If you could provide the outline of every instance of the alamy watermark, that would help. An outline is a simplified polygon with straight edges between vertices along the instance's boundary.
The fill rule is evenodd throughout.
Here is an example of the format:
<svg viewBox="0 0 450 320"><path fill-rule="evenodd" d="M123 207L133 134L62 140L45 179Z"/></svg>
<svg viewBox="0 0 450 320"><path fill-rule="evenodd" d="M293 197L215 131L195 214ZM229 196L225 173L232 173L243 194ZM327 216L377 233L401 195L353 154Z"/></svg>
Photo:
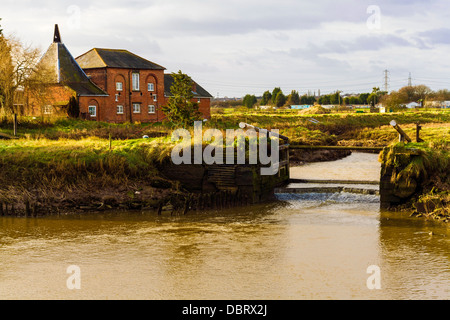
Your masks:
<svg viewBox="0 0 450 320"><path fill-rule="evenodd" d="M381 270L379 266L374 265L367 267L367 274L370 274L366 284L368 289L371 290L380 290L381 288Z"/></svg>
<svg viewBox="0 0 450 320"><path fill-rule="evenodd" d="M81 288L81 269L79 266L75 265L71 265L66 269L66 273L70 275L66 281L66 285L69 290L80 290Z"/></svg>
<svg viewBox="0 0 450 320"><path fill-rule="evenodd" d="M171 157L172 161L175 165L186 164L206 164L210 165L214 164L260 164L264 166L270 166L261 168L261 175L274 175L278 173L279 169L279 130L273 130L269 131L263 129L257 130L253 127L245 131L243 129L250 126L243 123L239 124L241 129L236 130L232 129L226 129L225 141L226 145L224 158L224 137L222 131L215 129L209 129L204 132L201 120L194 123L194 128L193 147L192 144L192 134L186 129L178 129L173 132L172 137L172 142L179 142L172 151ZM248 163L246 154L247 138L248 140ZM204 149L203 142L210 142ZM270 153L269 150L269 139L270 141Z"/></svg>
<svg viewBox="0 0 450 320"><path fill-rule="evenodd" d="M81 9L79 6L75 5L71 5L67 8L67 12L69 15L67 22L69 29L76 30L80 29L81 27Z"/></svg>
<svg viewBox="0 0 450 320"><path fill-rule="evenodd" d="M367 14L371 14L370 15L366 22L367 28L370 30L380 30L381 28L381 10L379 6L377 5L370 5L367 9Z"/></svg>

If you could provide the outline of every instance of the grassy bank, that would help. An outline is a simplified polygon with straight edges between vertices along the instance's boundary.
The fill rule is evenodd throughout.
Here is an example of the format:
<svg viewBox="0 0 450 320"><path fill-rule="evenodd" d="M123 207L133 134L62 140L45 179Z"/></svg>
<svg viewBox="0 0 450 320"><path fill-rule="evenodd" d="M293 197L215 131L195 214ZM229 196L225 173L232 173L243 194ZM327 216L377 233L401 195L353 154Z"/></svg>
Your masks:
<svg viewBox="0 0 450 320"><path fill-rule="evenodd" d="M413 197L405 204L397 208L401 210L413 211L413 215L418 216L441 220L445 222L450 222L450 141L441 139L432 142L424 143L411 143L407 144L399 143L385 149L380 155L380 160L383 164L383 168L389 167L394 168L391 179L391 182L401 187L408 192L414 191Z"/></svg>
<svg viewBox="0 0 450 320"><path fill-rule="evenodd" d="M1 212L15 210L29 215L33 209L35 214L46 214L63 211L67 209L105 209L124 206L158 207L164 199L179 192L175 185L159 176L157 164L169 155L168 143L163 139L114 141L110 150L109 140L90 138L78 140L49 140L45 139L33 140L13 140L0 143L0 194Z"/></svg>
<svg viewBox="0 0 450 320"><path fill-rule="evenodd" d="M158 123L127 123L119 124L91 121L86 121L75 119L53 119L41 118L19 117L18 122L17 137L29 139L47 139L51 140L66 139L81 139L95 137L103 139L109 139L109 136L119 140L132 139L138 139L146 135L150 137L158 137L165 136L170 131L170 127L166 124ZM13 135L13 127L12 118L10 117L0 121L0 133Z"/></svg>

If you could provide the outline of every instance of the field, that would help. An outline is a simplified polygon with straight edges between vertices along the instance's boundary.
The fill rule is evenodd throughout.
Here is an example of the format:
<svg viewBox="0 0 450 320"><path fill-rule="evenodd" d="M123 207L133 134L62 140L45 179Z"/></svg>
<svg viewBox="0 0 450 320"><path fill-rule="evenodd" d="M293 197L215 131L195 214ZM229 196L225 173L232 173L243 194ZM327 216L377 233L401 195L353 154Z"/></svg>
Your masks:
<svg viewBox="0 0 450 320"><path fill-rule="evenodd" d="M226 110L213 116L210 125L219 129L230 128L235 128L239 122L245 122L265 129L279 129L280 133L290 138L291 144L312 145L336 145L359 146L386 146L393 142L398 141L398 133L389 124L391 120L395 120L414 141L416 122L422 125L421 138L425 139L449 139L450 127L450 110L434 110L412 111L393 113L362 113L348 112L321 114L307 114L297 111L285 110L266 112L256 111L244 112Z"/></svg>
<svg viewBox="0 0 450 320"><path fill-rule="evenodd" d="M391 113L370 113L340 112L324 114L309 114L294 110L256 111L239 109L213 109L211 120L204 123L204 129L212 128L221 130L232 129L238 129L239 123L244 122L265 129L279 129L280 133L290 138L291 144L310 145L376 146L386 146L398 139L398 134L389 124L391 120L395 120L414 141L416 122L422 125L421 138L425 140L430 139L448 139L450 130L450 110L426 110ZM19 118L18 137L25 139L48 139L52 140L63 139L76 140L93 137L116 140L139 139L146 135L152 138L156 137L169 136L173 128L167 123L144 124L138 123L113 124L97 122L73 120L69 119L50 120ZM0 125L0 133L12 135L13 129L11 122L4 120Z"/></svg>

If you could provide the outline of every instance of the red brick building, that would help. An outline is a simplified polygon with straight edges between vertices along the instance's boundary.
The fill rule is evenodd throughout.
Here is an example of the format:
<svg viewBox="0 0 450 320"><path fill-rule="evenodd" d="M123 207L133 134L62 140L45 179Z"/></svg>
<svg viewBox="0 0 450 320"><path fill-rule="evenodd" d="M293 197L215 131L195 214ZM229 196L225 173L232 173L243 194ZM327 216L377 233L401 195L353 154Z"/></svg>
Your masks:
<svg viewBox="0 0 450 320"><path fill-rule="evenodd" d="M165 73L165 68L125 50L95 48L74 59L61 40L57 26L55 26L54 41L41 60L53 69L54 78L49 101L43 106L33 106L32 110L35 115L40 112L44 114L59 114L72 95L78 99L81 117L93 120L119 123L124 122L157 122L165 119L161 108L167 101L170 96L170 90L173 80L172 75ZM199 108L205 119L210 119L210 103L212 96L198 84L194 82L193 86L194 100L199 103Z"/></svg>

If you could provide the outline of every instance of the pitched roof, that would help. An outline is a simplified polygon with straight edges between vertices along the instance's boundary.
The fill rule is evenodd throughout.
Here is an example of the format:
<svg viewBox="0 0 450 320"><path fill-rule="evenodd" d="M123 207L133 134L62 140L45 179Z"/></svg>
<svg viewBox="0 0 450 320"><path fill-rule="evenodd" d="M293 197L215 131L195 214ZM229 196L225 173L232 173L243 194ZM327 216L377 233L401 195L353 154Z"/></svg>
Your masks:
<svg viewBox="0 0 450 320"><path fill-rule="evenodd" d="M76 58L76 60L83 69L104 68L108 67L113 68L137 69L156 70L165 70L165 68L159 65L134 54L126 50L116 49L107 49L95 48Z"/></svg>
<svg viewBox="0 0 450 320"><path fill-rule="evenodd" d="M174 80L172 74L165 74L164 77L164 82L165 96L169 97L169 96L173 95L171 93L171 88L173 84ZM193 90L194 97L201 98L213 98L213 96L196 82L194 80L196 91L194 92Z"/></svg>
<svg viewBox="0 0 450 320"><path fill-rule="evenodd" d="M51 82L68 86L82 96L91 96L108 95L93 83L90 80L72 56L67 48L61 41L57 24L55 28L54 42L50 46L39 62L47 67L51 73L52 78Z"/></svg>

